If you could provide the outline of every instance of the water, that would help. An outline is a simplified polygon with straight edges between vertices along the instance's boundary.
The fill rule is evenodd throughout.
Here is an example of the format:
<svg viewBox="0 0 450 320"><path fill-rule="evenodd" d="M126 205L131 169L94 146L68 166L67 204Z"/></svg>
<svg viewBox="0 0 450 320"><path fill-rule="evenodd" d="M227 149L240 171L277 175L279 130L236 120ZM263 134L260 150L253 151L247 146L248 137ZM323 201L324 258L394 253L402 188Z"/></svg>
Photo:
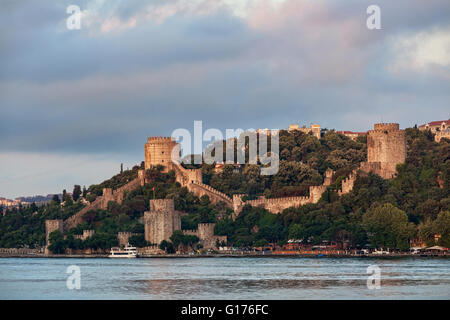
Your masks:
<svg viewBox="0 0 450 320"><path fill-rule="evenodd" d="M438 299L450 299L450 259L403 258L399 259L323 258L271 258L190 258L116 259L80 259L64 258L52 259L30 258L0 258L0 299ZM81 271L81 290L69 290L66 285L67 276L66 270L69 265L78 265ZM367 289L367 269L368 265L378 265L381 269L381 288L374 290Z"/></svg>

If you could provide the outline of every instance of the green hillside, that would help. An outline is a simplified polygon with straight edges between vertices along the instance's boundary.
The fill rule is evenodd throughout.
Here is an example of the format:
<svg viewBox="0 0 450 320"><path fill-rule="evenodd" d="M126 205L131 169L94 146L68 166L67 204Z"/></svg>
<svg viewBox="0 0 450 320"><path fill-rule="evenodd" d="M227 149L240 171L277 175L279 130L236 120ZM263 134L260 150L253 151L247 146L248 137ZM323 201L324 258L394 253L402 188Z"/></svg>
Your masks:
<svg viewBox="0 0 450 320"><path fill-rule="evenodd" d="M316 245L325 241L347 242L354 246L363 246L369 243L373 246L405 249L409 246L409 239L420 236L432 244L435 232L441 235L439 244L449 247L450 243L450 142L444 138L439 144L434 141L432 135L410 127L406 131L408 148L406 163L398 166L398 177L388 181L376 175L359 175L352 192L341 197L336 194L341 182L366 156L366 145L364 137L354 141L333 131L327 131L320 140L300 132L280 131L280 170L275 176L260 176L258 165L246 165L237 171L233 165L225 165L222 172L215 172L212 166L202 165L204 182L227 194L245 193L252 197L263 195L267 197L276 197L307 194L309 185L321 185L325 169L330 168L336 171L334 182L323 195L319 203L286 209L282 214L275 215L263 209L246 206L236 220L231 219L231 210L219 204L213 206L206 195L200 199L175 182L174 172L162 173L159 167L146 172L149 183L126 194L122 204L109 202L107 210L93 210L86 215L84 223L69 232L65 245L72 248L108 248L117 244L116 235L119 231L144 233L143 216L152 198L173 198L176 209L187 213L182 219L182 229L195 229L199 222L217 222L215 233L228 236L230 244L241 247L271 243L283 243L290 239L299 239ZM0 247L41 246L45 244L45 219L66 219L83 207L81 200L73 202L69 199L63 206L57 200L41 207L32 206L8 210L0 219ZM137 176L139 165L97 185L89 186L86 199L91 201L101 194L103 187L118 188ZM82 229L94 229L97 233L88 241L74 240L73 235L82 233ZM133 240L138 244L145 245L141 238Z"/></svg>

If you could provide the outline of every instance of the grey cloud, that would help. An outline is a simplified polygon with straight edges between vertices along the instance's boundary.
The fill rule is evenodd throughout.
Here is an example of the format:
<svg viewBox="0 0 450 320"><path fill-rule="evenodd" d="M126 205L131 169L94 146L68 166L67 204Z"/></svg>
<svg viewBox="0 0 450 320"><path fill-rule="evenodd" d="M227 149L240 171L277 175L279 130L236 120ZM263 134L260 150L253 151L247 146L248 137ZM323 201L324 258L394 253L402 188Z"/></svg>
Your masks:
<svg viewBox="0 0 450 320"><path fill-rule="evenodd" d="M147 135L169 135L173 129L181 127L191 129L194 120L203 120L205 128L284 128L292 122L316 122L327 128L366 130L376 121L397 121L406 126L448 116L449 84L433 74L416 76L390 74L387 67L392 58L386 42L390 36L448 26L449 1L430 1L426 5L421 1L381 1L383 31L370 31L365 28L365 9L370 1L318 2L325 10L301 19L297 16L302 7L294 2L277 28L258 29L224 9L203 15L175 14L160 24L153 21L138 21L136 27L116 32L90 34L92 30L66 31L64 23L66 2L6 2L0 17L2 43L6 44L0 52L1 137L0 150L103 153L112 151L141 157L143 141ZM103 8L105 16L115 15L126 20L141 12L148 1L106 1ZM86 7L90 2L86 0L79 5ZM4 28L10 22L15 28Z"/></svg>

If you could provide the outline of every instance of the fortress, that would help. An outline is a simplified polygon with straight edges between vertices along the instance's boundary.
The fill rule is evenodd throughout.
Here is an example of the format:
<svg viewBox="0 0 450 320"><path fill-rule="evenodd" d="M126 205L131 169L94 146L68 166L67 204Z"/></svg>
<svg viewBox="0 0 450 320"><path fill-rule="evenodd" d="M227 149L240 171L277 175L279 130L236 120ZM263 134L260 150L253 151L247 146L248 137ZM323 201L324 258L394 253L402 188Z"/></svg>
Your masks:
<svg viewBox="0 0 450 320"><path fill-rule="evenodd" d="M164 240L169 241L171 236L175 230L181 230L181 213L175 210L173 199L157 199L153 200L150 200L150 211L144 213L145 236L145 240L153 244L160 244Z"/></svg>
<svg viewBox="0 0 450 320"><path fill-rule="evenodd" d="M262 207L276 214L290 207L297 207L311 203L317 203L332 181L334 172L330 169L326 170L323 185L310 186L308 196L273 198L266 198L262 196L254 200L242 201L243 195L234 194L232 198L208 185L204 184L202 180L202 169L186 169L179 164L179 146L174 139L167 137L149 137L145 146L145 170L160 166L164 167L163 172L174 171L177 182L198 197L207 195L212 203L220 203L234 210L233 219L240 213L246 204L256 207ZM400 130L398 124L388 123L374 124L374 129L367 132L367 161L360 164L359 170L367 173L372 172L386 179L395 178L397 165L406 162L406 136L404 130ZM181 230L181 212L175 210L173 199L155 199L150 201L150 210L144 213L145 239L154 244L159 244L164 240L169 240L174 231ZM46 220L46 237L48 245L49 234L55 230L67 231L83 222L84 215L91 210L106 209L110 200L121 204L126 193L146 184L144 170L139 170L138 177L120 188L115 190L107 188L103 189L103 195L65 221L59 220ZM198 236L204 248L213 248L217 241L226 243L226 237L214 236L214 224L199 224L197 230L185 230L184 233ZM339 196L349 193L352 189L357 176L357 170L353 170L349 176L342 181L342 187L338 192ZM320 138L320 126L311 126L307 131ZM121 233L117 236L121 244L125 243L132 234L126 233ZM86 238L94 235L93 231L88 231L79 238ZM298 126L291 126L288 131L299 130Z"/></svg>
<svg viewBox="0 0 450 320"><path fill-rule="evenodd" d="M145 229L145 240L153 244L159 244L164 240L169 241L174 231L181 230L181 218L182 213L174 209L174 199L157 199L153 200L150 200L150 211L144 213ZM226 236L215 236L214 231L215 223L200 223L197 230L182 230L185 235L194 235L198 237L201 245L206 249L210 249L215 247L217 240L220 243L228 241Z"/></svg>
<svg viewBox="0 0 450 320"><path fill-rule="evenodd" d="M372 172L377 174L386 179L393 178L397 173L396 168L397 164L405 163L406 157L406 135L404 130L399 130L399 124L393 123L382 123L380 124L374 124L374 130L368 131L367 138L367 162L361 163L360 169L365 172Z"/></svg>
<svg viewBox="0 0 450 320"><path fill-rule="evenodd" d="M178 150L174 148L178 145L172 137L149 137L145 146L145 170L149 169L154 166L160 165L164 166L164 171L167 172L172 169L173 164L172 157L172 152ZM178 160L179 158L179 153L173 156Z"/></svg>

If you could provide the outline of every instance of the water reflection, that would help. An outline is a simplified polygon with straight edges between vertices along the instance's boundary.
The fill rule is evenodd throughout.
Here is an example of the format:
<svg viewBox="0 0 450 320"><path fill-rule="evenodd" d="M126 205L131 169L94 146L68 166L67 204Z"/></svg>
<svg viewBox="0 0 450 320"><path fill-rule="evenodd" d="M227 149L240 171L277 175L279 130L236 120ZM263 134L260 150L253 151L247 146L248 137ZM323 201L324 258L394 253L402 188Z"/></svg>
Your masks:
<svg viewBox="0 0 450 320"><path fill-rule="evenodd" d="M450 259L362 259L256 258L208 258L206 259L139 259L123 260L101 259L0 259L0 299L381 299L396 299L400 298L421 299L450 299ZM65 285L67 265L80 265L82 277L82 291L67 290ZM367 290L367 266L377 264L381 269L381 290Z"/></svg>

